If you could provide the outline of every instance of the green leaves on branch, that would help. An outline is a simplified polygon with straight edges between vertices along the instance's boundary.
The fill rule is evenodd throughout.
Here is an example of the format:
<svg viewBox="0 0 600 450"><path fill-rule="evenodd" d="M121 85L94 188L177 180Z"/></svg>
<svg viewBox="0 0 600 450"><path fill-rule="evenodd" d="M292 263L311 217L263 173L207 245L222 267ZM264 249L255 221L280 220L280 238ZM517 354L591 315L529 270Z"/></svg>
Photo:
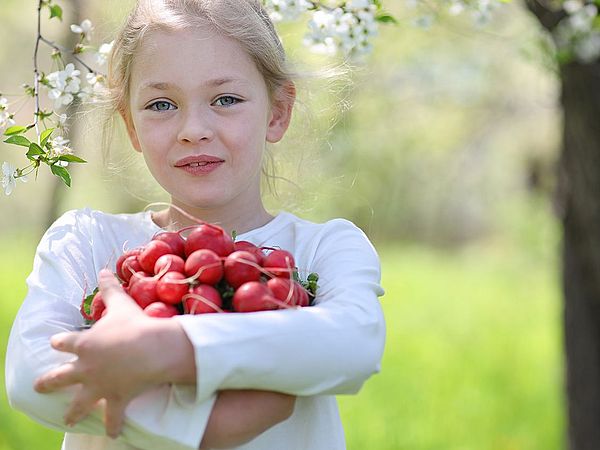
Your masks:
<svg viewBox="0 0 600 450"><path fill-rule="evenodd" d="M389 24L393 24L397 25L398 23L397 19L390 15L385 13L381 13L381 14L376 15L375 19L377 22Z"/></svg>
<svg viewBox="0 0 600 450"><path fill-rule="evenodd" d="M54 164L50 166L50 167L53 174L62 179L66 186L70 187L71 185L71 177L67 169L64 167Z"/></svg>
<svg viewBox="0 0 600 450"><path fill-rule="evenodd" d="M29 172L25 173L21 170L20 175L25 175L35 170L36 174L41 164L45 164L49 166L52 174L56 176L62 180L66 186L71 187L71 177L69 172L66 167L70 163L87 163L84 159L69 153L70 149L63 144L59 144L55 141L49 140L56 128L49 128L40 133L38 138L38 142L32 142L22 134L33 128L33 124L28 126L12 126L5 131L4 135L9 137L3 142L5 143L28 148L26 156L31 162Z"/></svg>
<svg viewBox="0 0 600 450"><path fill-rule="evenodd" d="M16 126L16 125L8 128L4 133L7 137L8 136L18 135L25 132L29 130L33 126L24 127L26 126Z"/></svg>
<svg viewBox="0 0 600 450"><path fill-rule="evenodd" d="M55 4L52 0L42 0L41 6L44 7L48 7L50 14L49 19L57 18L62 21L63 10L62 9L59 5Z"/></svg>
<svg viewBox="0 0 600 450"><path fill-rule="evenodd" d="M6 140L4 141L5 143L12 144L25 147L29 147L30 143L30 142L26 137L19 135L13 135L15 136L11 136Z"/></svg>

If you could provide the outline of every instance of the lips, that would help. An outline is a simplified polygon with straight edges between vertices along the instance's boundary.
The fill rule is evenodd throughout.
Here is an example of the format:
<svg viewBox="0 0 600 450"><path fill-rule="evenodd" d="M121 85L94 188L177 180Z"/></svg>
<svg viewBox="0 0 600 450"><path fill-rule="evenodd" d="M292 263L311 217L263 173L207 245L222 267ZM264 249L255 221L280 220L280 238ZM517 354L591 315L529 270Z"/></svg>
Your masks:
<svg viewBox="0 0 600 450"><path fill-rule="evenodd" d="M179 160L175 163L175 167L182 167L187 166L194 167L205 166L209 164L221 163L225 161L220 158L209 155L193 155L195 156L190 156L183 158Z"/></svg>
<svg viewBox="0 0 600 450"><path fill-rule="evenodd" d="M225 162L223 159L209 155L193 155L180 159L175 163L175 167L180 169L194 176L204 176L212 172L221 166Z"/></svg>

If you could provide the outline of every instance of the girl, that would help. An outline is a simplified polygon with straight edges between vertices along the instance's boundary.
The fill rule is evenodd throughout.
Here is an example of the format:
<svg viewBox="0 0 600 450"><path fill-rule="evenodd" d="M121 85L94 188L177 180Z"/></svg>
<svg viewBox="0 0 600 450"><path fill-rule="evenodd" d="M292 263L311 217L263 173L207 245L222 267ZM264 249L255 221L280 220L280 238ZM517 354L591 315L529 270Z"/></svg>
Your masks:
<svg viewBox="0 0 600 450"><path fill-rule="evenodd" d="M108 80L115 109L124 119L133 147L142 154L154 178L171 196L172 207L159 212L113 215L87 209L67 212L47 231L37 249L33 270L27 281L29 290L11 331L6 366L7 389L11 404L47 426L66 431L63 450L126 449L160 450L208 448L336 450L346 447L334 395L357 392L365 380L378 369L384 343L384 321L377 297L382 295L378 257L364 234L349 221L338 219L322 224L310 223L284 211L272 217L263 205L260 193L261 170L265 145L282 139L290 121L296 91L280 41L259 0L139 0L115 43ZM191 223L186 213L237 232L240 240L291 250L299 268L320 274L320 285L315 307L241 314L209 314L160 319L147 317L106 269L126 245L131 248L146 243L160 230L176 230ZM79 308L82 295L98 284L107 305L108 314L88 331L75 331L81 323Z"/></svg>

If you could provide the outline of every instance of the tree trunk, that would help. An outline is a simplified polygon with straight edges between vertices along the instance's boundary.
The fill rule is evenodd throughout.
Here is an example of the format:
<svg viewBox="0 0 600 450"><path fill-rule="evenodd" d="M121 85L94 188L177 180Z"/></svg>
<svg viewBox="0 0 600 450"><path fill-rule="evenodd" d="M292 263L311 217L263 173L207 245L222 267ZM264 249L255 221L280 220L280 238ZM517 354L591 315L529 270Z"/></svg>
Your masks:
<svg viewBox="0 0 600 450"><path fill-rule="evenodd" d="M562 91L561 100L564 111L563 147L560 162L561 177L560 189L563 211L563 284L565 304L564 313L566 364L566 377L568 400L568 432L569 448L573 450L600 449L600 120L600 91L593 86L600 87L600 63L592 64L571 64L561 69Z"/></svg>
<svg viewBox="0 0 600 450"><path fill-rule="evenodd" d="M600 448L600 88L600 60L590 64L571 63L560 67L561 89L561 104L563 111L563 141L559 164L559 176L558 197L563 228L562 255L562 277L564 301L564 340L566 369L565 373L568 410L568 446L570 450L595 450ZM551 33L565 16L565 12L551 8L551 3L544 0L524 0L527 6L543 27Z"/></svg>

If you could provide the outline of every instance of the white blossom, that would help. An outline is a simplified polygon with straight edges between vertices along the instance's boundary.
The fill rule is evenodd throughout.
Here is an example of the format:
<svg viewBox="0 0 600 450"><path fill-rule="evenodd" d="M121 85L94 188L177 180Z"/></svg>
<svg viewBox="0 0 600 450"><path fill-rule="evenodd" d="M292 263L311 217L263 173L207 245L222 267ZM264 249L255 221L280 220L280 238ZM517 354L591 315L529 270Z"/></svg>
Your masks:
<svg viewBox="0 0 600 450"><path fill-rule="evenodd" d="M79 80L80 71L75 69L74 64L68 63L64 70L51 73L46 77L50 86L50 90L48 95L51 100L54 100L54 106L56 110L64 106L69 105L80 91L80 78Z"/></svg>
<svg viewBox="0 0 600 450"><path fill-rule="evenodd" d="M2 177L1 184L5 194L7 196L11 194L16 185L16 179L19 178L23 182L27 182L27 178L24 176L18 176L17 169L10 163L5 161L2 165Z"/></svg>
<svg viewBox="0 0 600 450"><path fill-rule="evenodd" d="M70 140L65 138L62 136L57 136L50 140L50 145L51 149L50 153L51 157L56 157L71 154L74 152L69 146Z"/></svg>
<svg viewBox="0 0 600 450"><path fill-rule="evenodd" d="M73 33L79 34L81 35L88 40L92 39L91 38L91 32L93 31L93 27L92 22L88 19L84 19L80 25L74 24L71 25L70 28Z"/></svg>
<svg viewBox="0 0 600 450"><path fill-rule="evenodd" d="M286 20L295 20L309 9L312 5L309 1L305 0L264 0L263 2L266 8L269 12L269 16L274 22L278 22Z"/></svg>
<svg viewBox="0 0 600 450"><path fill-rule="evenodd" d="M567 0L562 5L564 10L569 14L573 14L579 10L583 7L583 2L580 0Z"/></svg>
<svg viewBox="0 0 600 450"><path fill-rule="evenodd" d="M305 44L309 45L313 51L328 54L334 54L338 51L353 58L371 51L372 47L370 41L377 33L377 24L375 20L376 7L370 1L354 0L347 3L346 9L338 7L332 10L317 10L313 12L312 18L309 22L309 32L305 37Z"/></svg>
<svg viewBox="0 0 600 450"><path fill-rule="evenodd" d="M101 67L105 65L108 59L108 56L112 50L114 44L114 40L109 43L104 43L100 46L98 51L95 55L96 64Z"/></svg>
<svg viewBox="0 0 600 450"><path fill-rule="evenodd" d="M13 119L13 115L7 111L8 105L8 100L4 97L0 96L0 134L4 132L4 130L11 126L15 125L15 121Z"/></svg>
<svg viewBox="0 0 600 450"><path fill-rule="evenodd" d="M98 98L106 94L107 90L106 83L106 79L104 75L95 72L91 72L86 74L86 80L89 86L82 88L79 94L79 98L84 102L89 101L96 102Z"/></svg>

